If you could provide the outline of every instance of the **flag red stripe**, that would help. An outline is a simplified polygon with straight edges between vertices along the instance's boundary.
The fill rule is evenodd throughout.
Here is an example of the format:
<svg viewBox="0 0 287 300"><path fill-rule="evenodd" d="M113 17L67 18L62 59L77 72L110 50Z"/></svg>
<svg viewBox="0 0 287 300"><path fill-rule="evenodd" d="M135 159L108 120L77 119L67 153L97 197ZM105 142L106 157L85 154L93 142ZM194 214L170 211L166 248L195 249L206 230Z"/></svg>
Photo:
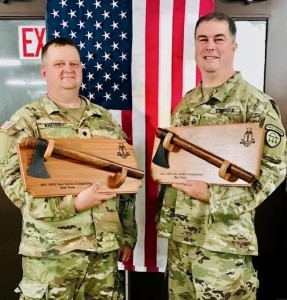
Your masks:
<svg viewBox="0 0 287 300"><path fill-rule="evenodd" d="M158 123L158 84L159 72L158 68L159 64L159 24L160 4L159 0L146 0L146 29L145 62L146 66L145 77L145 91L146 101L145 105L146 121L145 127L146 131L146 169L147 171L145 175L146 185L146 214L145 237L145 266L147 266L147 271L158 271L156 258L157 250L157 236L154 217L156 208L157 189L158 190L156 183L152 179L149 172L152 155L153 143Z"/></svg>
<svg viewBox="0 0 287 300"><path fill-rule="evenodd" d="M200 17L206 14L210 13L214 11L214 0L200 0L199 14L199 18Z"/></svg>
<svg viewBox="0 0 287 300"><path fill-rule="evenodd" d="M127 134L127 142L132 145L133 145L133 132L132 115L132 110L122 110L121 113L122 127L123 131Z"/></svg>
<svg viewBox="0 0 287 300"><path fill-rule="evenodd" d="M180 0L178 1L174 1L173 16L172 41L172 90L171 95L172 93L171 106L171 110L172 112L178 102L182 98L183 84L183 60L184 38L185 9L186 1L184 0Z"/></svg>

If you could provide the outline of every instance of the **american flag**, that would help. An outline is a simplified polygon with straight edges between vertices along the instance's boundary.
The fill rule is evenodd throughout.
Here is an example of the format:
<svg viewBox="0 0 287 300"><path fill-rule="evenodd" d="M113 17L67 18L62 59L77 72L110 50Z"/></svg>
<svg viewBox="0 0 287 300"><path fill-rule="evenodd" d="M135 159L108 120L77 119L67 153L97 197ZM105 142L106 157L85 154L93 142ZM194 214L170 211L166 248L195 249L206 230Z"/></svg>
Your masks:
<svg viewBox="0 0 287 300"><path fill-rule="evenodd" d="M155 214L157 202L158 187L150 176L150 166L156 128L169 126L171 111L185 93L196 85L200 79L200 75L196 67L194 59L194 41L193 36L195 23L199 16L214 11L214 0L76 0L46 0L46 17L47 39L62 36L71 38L78 46L81 52L81 59L84 67L81 93L92 101L111 110L129 137L129 141L134 145L135 153L139 168L145 171L144 184L137 195L136 215L139 232L137 245L132 259L121 268L138 271L164 271L166 264L166 241L157 238L155 223Z"/></svg>

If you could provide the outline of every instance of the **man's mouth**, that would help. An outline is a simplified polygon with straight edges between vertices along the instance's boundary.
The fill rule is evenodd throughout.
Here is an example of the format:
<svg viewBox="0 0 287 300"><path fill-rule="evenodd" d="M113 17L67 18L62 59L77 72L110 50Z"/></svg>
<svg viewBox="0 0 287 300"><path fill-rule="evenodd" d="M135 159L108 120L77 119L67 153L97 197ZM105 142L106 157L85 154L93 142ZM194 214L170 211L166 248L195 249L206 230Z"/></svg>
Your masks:
<svg viewBox="0 0 287 300"><path fill-rule="evenodd" d="M218 58L214 56L213 56L204 56L204 59L207 60L214 60Z"/></svg>

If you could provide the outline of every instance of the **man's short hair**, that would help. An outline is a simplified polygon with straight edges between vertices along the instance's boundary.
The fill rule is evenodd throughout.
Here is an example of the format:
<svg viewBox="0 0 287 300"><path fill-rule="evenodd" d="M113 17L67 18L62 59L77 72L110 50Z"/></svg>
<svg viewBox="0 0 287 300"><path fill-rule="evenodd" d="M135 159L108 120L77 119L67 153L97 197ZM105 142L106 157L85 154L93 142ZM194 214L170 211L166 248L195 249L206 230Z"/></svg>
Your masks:
<svg viewBox="0 0 287 300"><path fill-rule="evenodd" d="M225 14L216 12L214 12L205 15L199 18L196 23L195 28L194 36L196 36L196 32L198 27L202 22L206 22L212 20L219 21L223 21L227 23L228 23L229 31L234 41L236 40L236 31L237 31L235 22L234 21L232 18Z"/></svg>
<svg viewBox="0 0 287 300"><path fill-rule="evenodd" d="M73 47L78 51L80 57L80 52L76 45L71 39L64 37L59 37L52 39L47 42L42 49L41 56L42 61L48 50L48 49L51 45L62 46L69 45Z"/></svg>

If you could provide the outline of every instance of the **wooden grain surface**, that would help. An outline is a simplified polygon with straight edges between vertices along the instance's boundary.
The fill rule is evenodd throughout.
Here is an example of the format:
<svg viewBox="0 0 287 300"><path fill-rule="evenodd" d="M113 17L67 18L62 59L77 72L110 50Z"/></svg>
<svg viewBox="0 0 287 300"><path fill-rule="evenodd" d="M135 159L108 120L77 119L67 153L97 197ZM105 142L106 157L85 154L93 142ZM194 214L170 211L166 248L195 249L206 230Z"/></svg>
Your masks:
<svg viewBox="0 0 287 300"><path fill-rule="evenodd" d="M202 148L228 161L253 174L258 178L260 170L263 146L264 134L264 129L260 128L257 123L241 123L234 124L207 126L193 126L171 127L167 129L189 142ZM206 181L210 184L249 186L251 184L239 179L232 183L218 176L219 168L196 156L178 148L176 152L168 152L167 158L169 163L169 168L163 168L151 162L151 175L154 180L159 183L175 183L183 182L187 179L193 179ZM153 157L160 142L159 138L155 137L153 152ZM247 132L252 133L252 138L250 133L248 139L254 138L254 142L248 145L247 140Z"/></svg>
<svg viewBox="0 0 287 300"><path fill-rule="evenodd" d="M30 192L35 197L39 197L60 196L70 194L78 194L80 191L89 186L94 182L100 182L100 192L107 193L107 192L126 193L137 193L142 184L141 180L135 178L127 177L122 185L114 189L113 184L115 173L102 170L88 164L79 162L74 160L52 155L45 163L45 165L50 177L46 179L33 177L26 174L31 162L34 150L26 147L22 143L18 145L18 155L21 173L24 183L26 191ZM110 160L116 163L137 169L137 164L134 153L133 147L124 140L100 139L68 139L54 139L56 144L67 147ZM124 147L127 155L124 157L118 155L119 149Z"/></svg>

